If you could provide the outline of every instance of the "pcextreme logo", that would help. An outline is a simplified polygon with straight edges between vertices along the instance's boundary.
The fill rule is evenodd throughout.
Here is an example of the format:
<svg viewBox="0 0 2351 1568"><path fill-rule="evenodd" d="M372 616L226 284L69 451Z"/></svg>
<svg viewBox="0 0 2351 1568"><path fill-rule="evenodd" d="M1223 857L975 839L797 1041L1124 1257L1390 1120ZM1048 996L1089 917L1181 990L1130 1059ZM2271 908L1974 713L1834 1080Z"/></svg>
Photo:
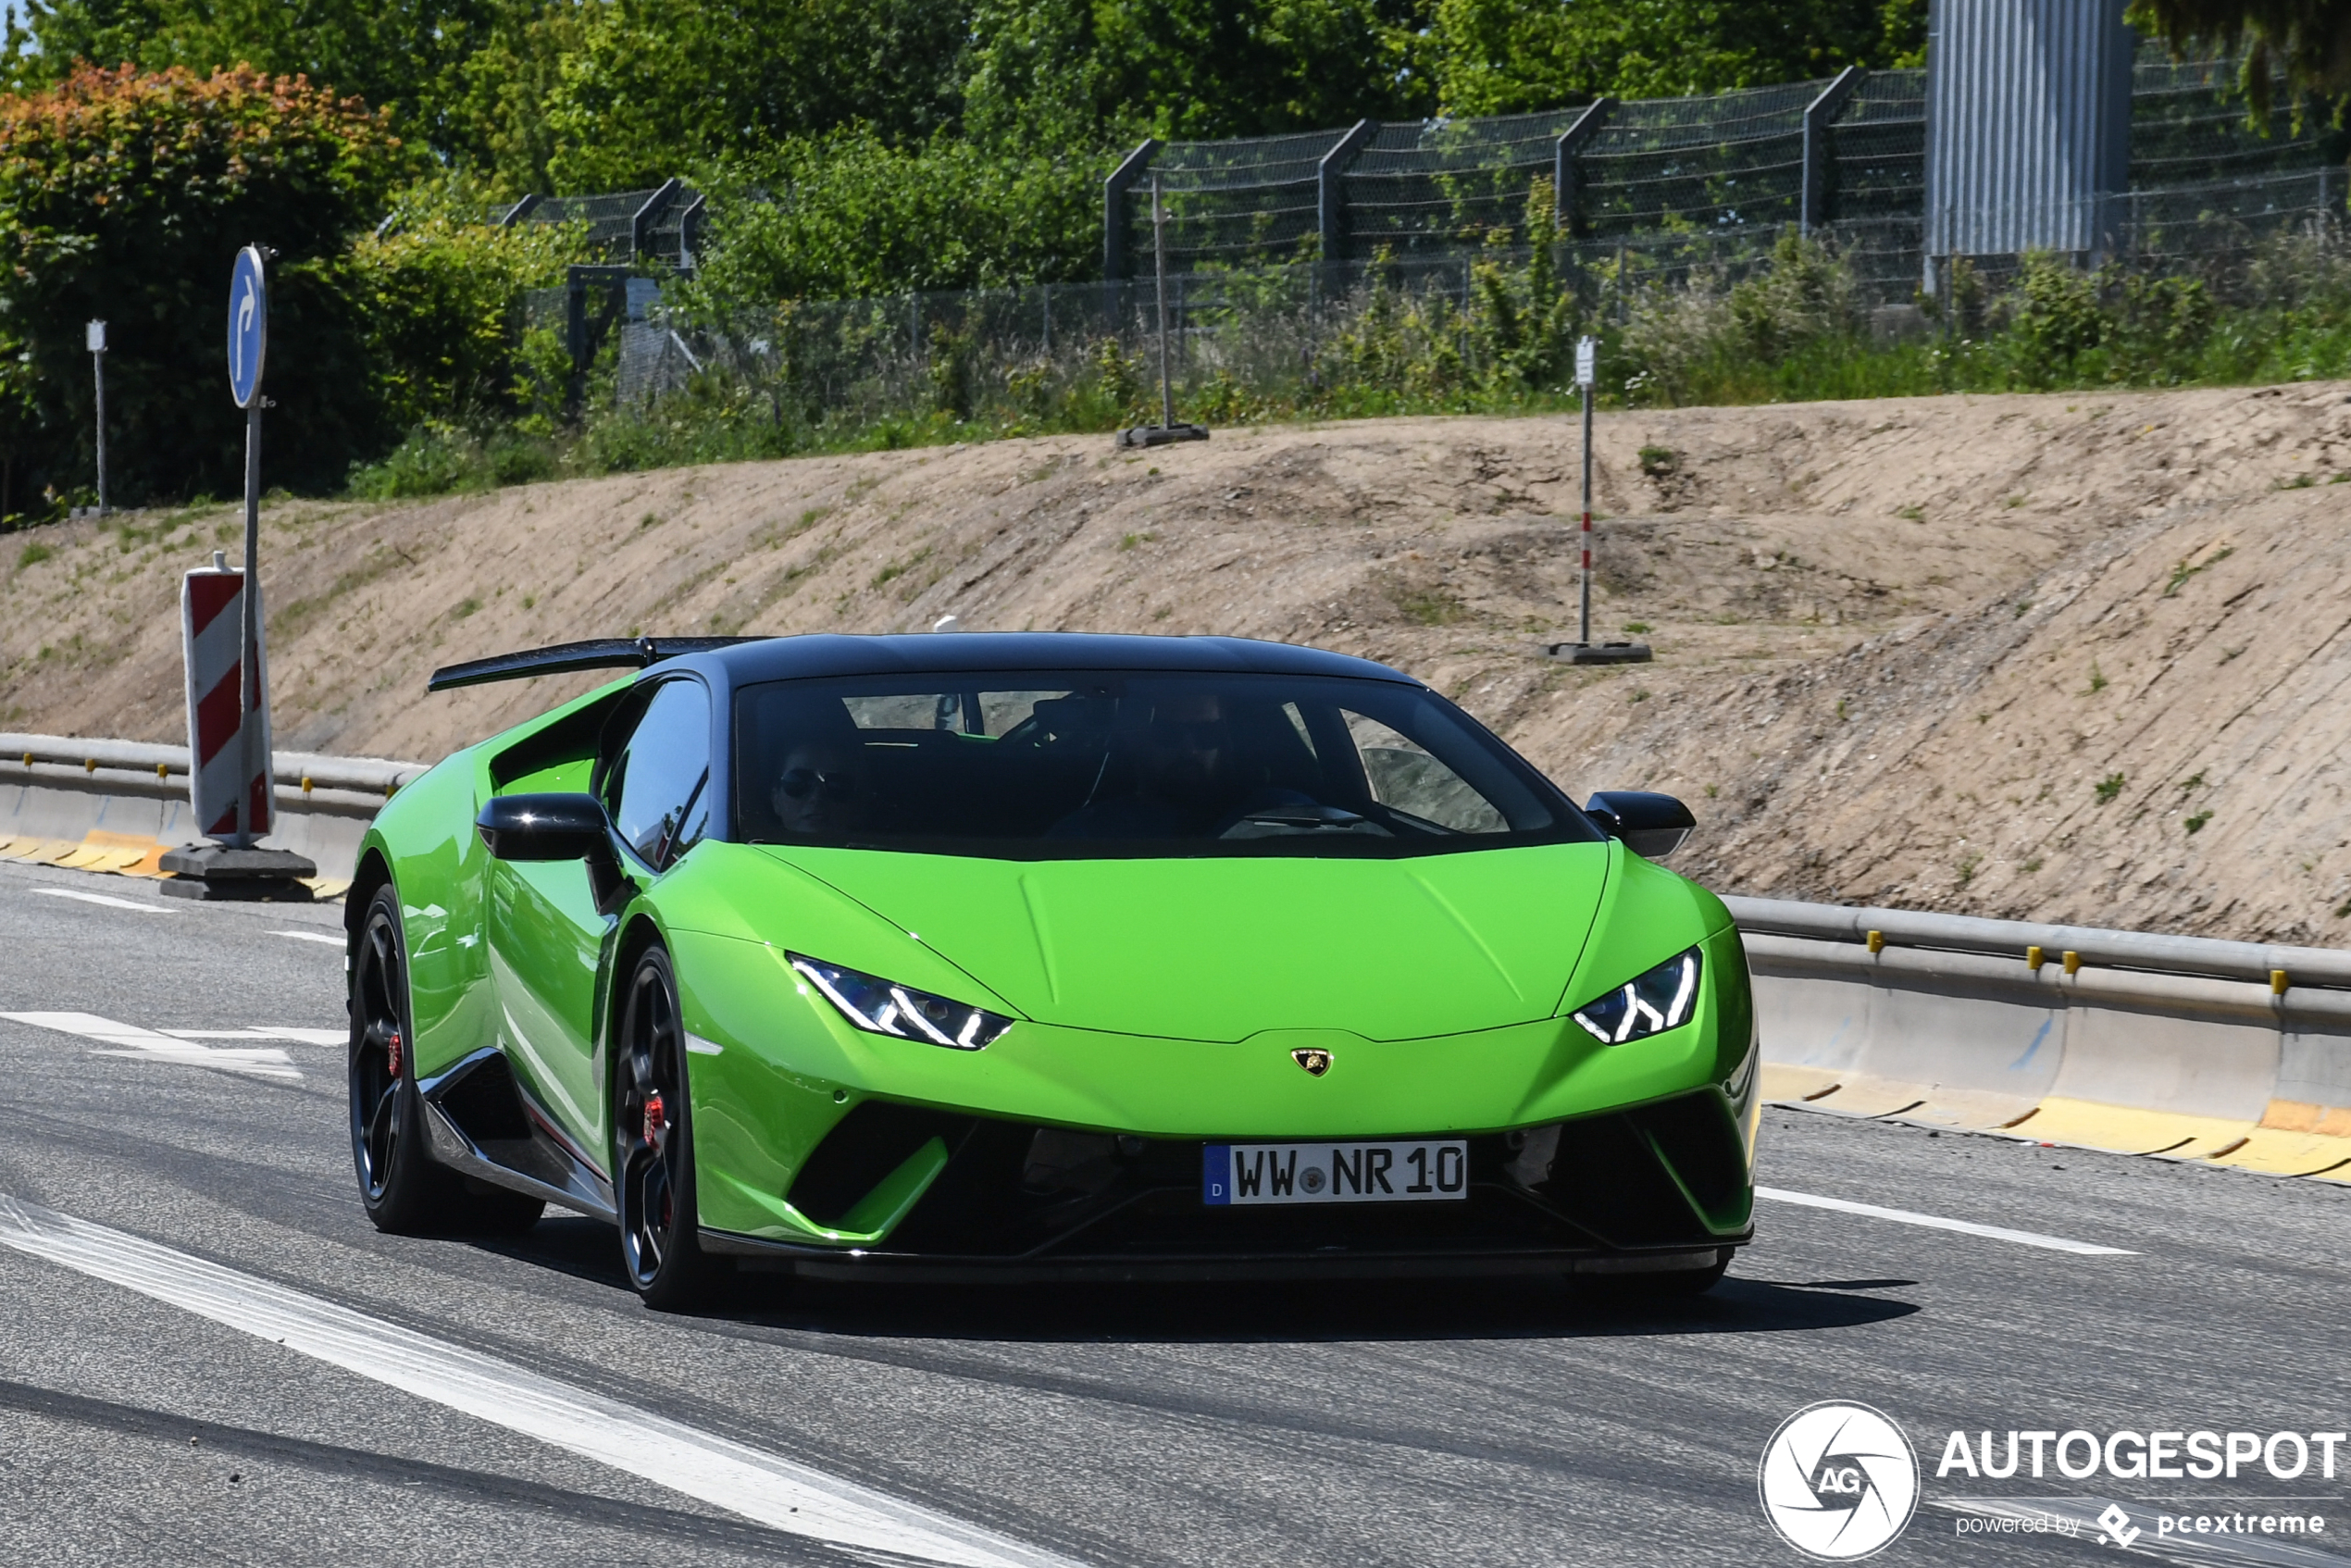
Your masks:
<svg viewBox="0 0 2351 1568"><path fill-rule="evenodd" d="M1759 1468L1759 1493L1765 1516L1784 1540L1807 1556L1824 1561L1851 1561L1872 1555L1897 1537L1911 1520L1920 1494L1919 1466L1911 1443L1888 1417L1870 1406L1825 1400L1802 1409L1784 1422L1766 1444Z"/></svg>

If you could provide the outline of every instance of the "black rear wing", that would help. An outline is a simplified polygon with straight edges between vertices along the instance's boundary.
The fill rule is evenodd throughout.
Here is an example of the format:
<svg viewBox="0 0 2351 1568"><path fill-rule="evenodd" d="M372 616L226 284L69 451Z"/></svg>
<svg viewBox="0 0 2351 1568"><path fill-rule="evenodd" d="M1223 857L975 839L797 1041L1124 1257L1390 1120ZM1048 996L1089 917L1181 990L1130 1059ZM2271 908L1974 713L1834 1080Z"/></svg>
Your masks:
<svg viewBox="0 0 2351 1568"><path fill-rule="evenodd" d="M502 654L436 668L428 682L429 693L467 686L562 673L605 668L642 668L668 658L765 640L748 637L647 637L629 639L604 639L585 641Z"/></svg>

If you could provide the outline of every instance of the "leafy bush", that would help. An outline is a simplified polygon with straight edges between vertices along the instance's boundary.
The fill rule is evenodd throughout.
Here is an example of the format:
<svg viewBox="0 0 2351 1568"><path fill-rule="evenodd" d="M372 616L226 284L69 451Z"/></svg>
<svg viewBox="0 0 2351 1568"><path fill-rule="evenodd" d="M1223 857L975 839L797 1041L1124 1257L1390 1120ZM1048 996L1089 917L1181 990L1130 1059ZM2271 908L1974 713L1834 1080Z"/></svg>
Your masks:
<svg viewBox="0 0 2351 1568"><path fill-rule="evenodd" d="M684 308L725 315L788 300L859 298L902 292L992 287L1083 278L1094 272L1100 253L1101 154L1089 145L1058 153L991 154L965 142L940 139L911 148L895 147L862 129L783 143L765 156L720 168L706 180L714 217L702 273L684 292Z"/></svg>
<svg viewBox="0 0 2351 1568"><path fill-rule="evenodd" d="M366 344L374 365L380 416L394 429L408 429L427 420L464 421L529 411L535 388L517 361L523 327L517 313L522 291L561 283L566 265L586 255L584 235L574 226L529 224L496 229L471 218L481 206L454 200L467 193L434 190L406 203L381 234L364 235L352 249L352 270L364 315Z"/></svg>
<svg viewBox="0 0 2351 1568"><path fill-rule="evenodd" d="M91 470L91 380L82 323L109 320L109 416L118 429L140 433L109 448L112 498L126 501L242 486L243 418L227 395L223 317L230 261L247 242L275 246L268 392L280 405L264 453L270 482L316 489L338 484L352 455L374 440L378 422L360 296L349 265L347 236L373 220L409 158L380 116L303 81L234 69L202 78L180 68L155 73L81 68L54 88L0 99L0 236L11 281L0 303L0 363L12 365L0 402L14 462L10 483L19 496L40 482L80 482Z"/></svg>

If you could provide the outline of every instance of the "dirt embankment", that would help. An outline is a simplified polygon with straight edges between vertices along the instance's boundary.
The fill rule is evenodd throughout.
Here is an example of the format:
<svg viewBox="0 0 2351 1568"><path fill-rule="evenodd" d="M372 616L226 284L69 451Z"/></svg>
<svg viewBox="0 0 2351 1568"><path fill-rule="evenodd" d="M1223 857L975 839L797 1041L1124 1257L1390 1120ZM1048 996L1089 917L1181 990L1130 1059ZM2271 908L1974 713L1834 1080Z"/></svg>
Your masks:
<svg viewBox="0 0 2351 1568"><path fill-rule="evenodd" d="M1458 698L1574 789L1648 786L1689 797L1706 826L1681 863L1720 888L2303 942L2351 940L2351 825L2342 753L2351 731L2351 388L2332 384L2240 392L1950 399L1622 415L1599 421L1599 633L1654 643L1653 666L1575 670L1537 656L1575 625L1574 428L1565 419L1413 419L1221 433L1208 444L1127 456L1092 437L669 471L400 506L283 503L264 513L278 733L285 747L429 758L586 687L584 676L425 697L434 665L543 642L616 633L923 629L951 612L967 628L1229 633L1312 642L1398 663ZM240 537L233 509L47 529L0 548L0 728L181 739L176 578Z"/></svg>

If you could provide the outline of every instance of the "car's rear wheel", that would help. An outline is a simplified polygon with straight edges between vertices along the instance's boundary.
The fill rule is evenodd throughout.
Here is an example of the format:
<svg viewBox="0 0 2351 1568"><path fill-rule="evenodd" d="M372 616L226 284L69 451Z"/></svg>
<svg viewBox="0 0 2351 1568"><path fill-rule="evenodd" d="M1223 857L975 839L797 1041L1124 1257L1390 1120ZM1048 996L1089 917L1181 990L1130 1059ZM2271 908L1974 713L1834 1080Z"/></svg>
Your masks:
<svg viewBox="0 0 2351 1568"><path fill-rule="evenodd" d="M649 1307L665 1311L685 1310L708 1299L722 1270L700 1246L683 1032L674 970L666 952L655 944L638 956L623 996L614 1097L616 1187L623 1261L630 1281Z"/></svg>
<svg viewBox="0 0 2351 1568"><path fill-rule="evenodd" d="M541 1201L501 1190L473 1191L455 1174L433 1162L425 1145L423 1103L417 1087L404 942L396 894L389 885L377 889L367 906L350 976L348 1072L349 1109L355 1164L364 1207L371 1222L381 1231L407 1234L456 1230L512 1233L529 1227L544 1210Z"/></svg>

